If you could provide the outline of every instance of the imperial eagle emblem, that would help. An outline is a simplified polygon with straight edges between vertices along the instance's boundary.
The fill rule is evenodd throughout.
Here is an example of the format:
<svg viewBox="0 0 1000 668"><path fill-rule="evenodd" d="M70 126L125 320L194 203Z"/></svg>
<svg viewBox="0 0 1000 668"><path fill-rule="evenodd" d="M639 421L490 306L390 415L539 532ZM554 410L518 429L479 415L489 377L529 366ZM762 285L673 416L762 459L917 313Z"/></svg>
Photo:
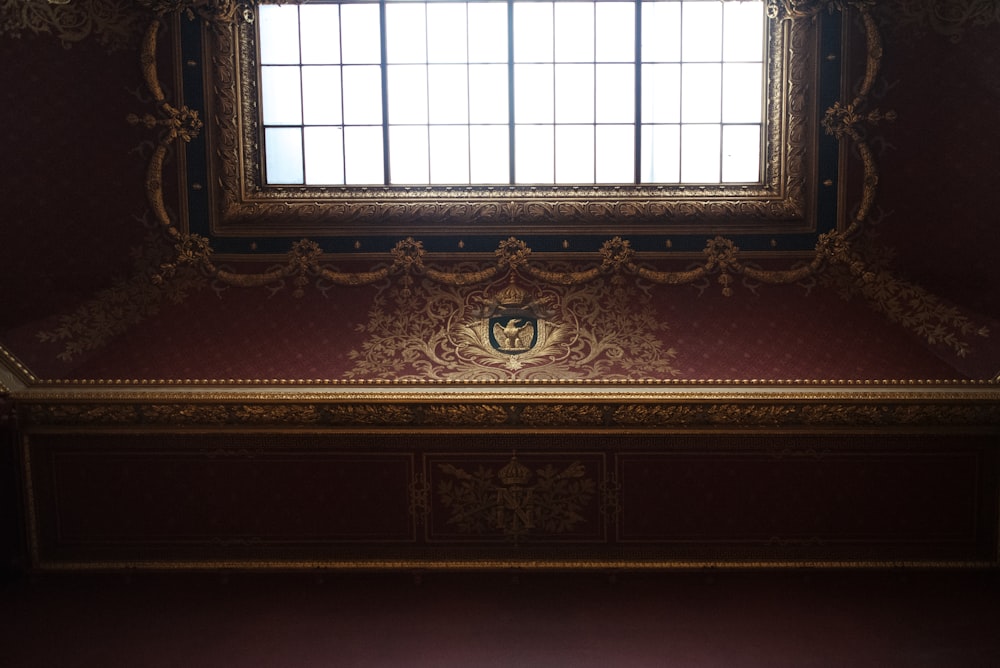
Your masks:
<svg viewBox="0 0 1000 668"><path fill-rule="evenodd" d="M491 319L490 339L494 348L501 352L512 354L521 353L531 349L537 341L537 322L535 318L515 316L495 317Z"/></svg>

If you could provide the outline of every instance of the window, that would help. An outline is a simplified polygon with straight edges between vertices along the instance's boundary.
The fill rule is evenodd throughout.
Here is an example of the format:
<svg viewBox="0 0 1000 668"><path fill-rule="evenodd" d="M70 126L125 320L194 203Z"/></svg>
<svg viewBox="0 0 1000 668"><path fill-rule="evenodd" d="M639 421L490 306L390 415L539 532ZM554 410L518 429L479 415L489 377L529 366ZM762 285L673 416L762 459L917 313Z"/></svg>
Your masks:
<svg viewBox="0 0 1000 668"><path fill-rule="evenodd" d="M437 1L387 0L260 6L257 20L265 182L270 185L704 183L755 183L760 180L764 45L764 2L707 0L626 0L578 1L507 0Z"/></svg>
<svg viewBox="0 0 1000 668"><path fill-rule="evenodd" d="M339 2L262 2L243 5L236 20L222 29L196 21L178 20L184 104L204 111L205 131L183 151L188 229L210 237L218 255L284 251L306 236L330 251L387 252L400 238L415 237L430 251L491 251L511 235L531 240L531 248L591 252L612 236L628 238L636 250L700 254L707 236L726 235L745 252L811 251L819 234L837 226L843 205L839 144L818 126L823 111L842 97L841 13L766 15L773 5L752 0L346 0Z"/></svg>

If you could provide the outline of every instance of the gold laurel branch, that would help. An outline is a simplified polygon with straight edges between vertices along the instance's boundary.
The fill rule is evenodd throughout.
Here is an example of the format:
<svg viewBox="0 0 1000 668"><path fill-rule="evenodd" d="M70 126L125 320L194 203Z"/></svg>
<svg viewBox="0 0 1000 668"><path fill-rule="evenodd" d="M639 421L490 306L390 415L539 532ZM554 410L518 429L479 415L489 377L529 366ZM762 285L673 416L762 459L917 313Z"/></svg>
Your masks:
<svg viewBox="0 0 1000 668"><path fill-rule="evenodd" d="M391 268L386 268L374 271L362 272L340 272L325 268L321 268L318 273L324 279L338 285L347 286L361 286L373 284L388 277L391 272Z"/></svg>
<svg viewBox="0 0 1000 668"><path fill-rule="evenodd" d="M691 283L703 277L708 273L705 267L699 267L691 270L670 272L653 270L645 267L635 266L634 271L639 277L661 285L679 285Z"/></svg>
<svg viewBox="0 0 1000 668"><path fill-rule="evenodd" d="M822 259L817 256L810 264L793 269L785 270L764 270L748 266L742 267L742 274L758 282L775 285L797 283L803 281L816 273L823 264Z"/></svg>
<svg viewBox="0 0 1000 668"><path fill-rule="evenodd" d="M526 273L535 278L549 284L554 284L567 286L572 285L578 285L592 281L601 275L602 272L600 268L593 268L588 270L575 272L555 272L544 270L528 265L523 268Z"/></svg>
<svg viewBox="0 0 1000 668"><path fill-rule="evenodd" d="M483 282L492 279L497 276L499 272L499 268L495 266L478 271L472 272L445 272L429 268L424 271L425 275L435 282L455 287L471 285Z"/></svg>

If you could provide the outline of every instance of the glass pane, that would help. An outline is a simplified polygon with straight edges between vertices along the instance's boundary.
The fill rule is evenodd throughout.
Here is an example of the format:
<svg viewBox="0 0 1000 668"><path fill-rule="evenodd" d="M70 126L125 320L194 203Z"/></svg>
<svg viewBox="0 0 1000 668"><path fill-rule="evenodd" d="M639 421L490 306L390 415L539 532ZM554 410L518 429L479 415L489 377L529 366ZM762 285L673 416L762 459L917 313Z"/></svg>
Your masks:
<svg viewBox="0 0 1000 668"><path fill-rule="evenodd" d="M645 183L678 183L680 179L680 144L679 125L643 125L641 132L641 180Z"/></svg>
<svg viewBox="0 0 1000 668"><path fill-rule="evenodd" d="M300 80L300 71L298 67L288 66L267 66L261 68L261 93L263 109L263 124L268 125L297 125L302 122Z"/></svg>
<svg viewBox="0 0 1000 668"><path fill-rule="evenodd" d="M467 126L438 126L430 128L430 184L469 184L469 135Z"/></svg>
<svg viewBox="0 0 1000 668"><path fill-rule="evenodd" d="M391 126L389 130L390 162L390 179L392 184L425 184L429 182L428 161L428 130L426 126Z"/></svg>
<svg viewBox="0 0 1000 668"><path fill-rule="evenodd" d="M468 80L467 65L430 65L428 71L429 122L434 123L460 123L464 124L468 122Z"/></svg>
<svg viewBox="0 0 1000 668"><path fill-rule="evenodd" d="M303 184L303 167L302 138L300 128L266 128L265 136L266 182L270 184Z"/></svg>
<svg viewBox="0 0 1000 668"><path fill-rule="evenodd" d="M507 126L471 126L470 131L470 183L488 184L509 183L509 132Z"/></svg>
<svg viewBox="0 0 1000 668"><path fill-rule="evenodd" d="M261 64L297 64L299 60L299 40L298 7L294 5L260 5L258 9L259 13L259 24Z"/></svg>
<svg viewBox="0 0 1000 668"><path fill-rule="evenodd" d="M560 183L594 183L594 127L590 125L557 125L555 129L556 164L556 175L555 182Z"/></svg>
<svg viewBox="0 0 1000 668"><path fill-rule="evenodd" d="M462 63L467 62L466 22L466 5L459 3L432 3L427 6L427 40L428 62L447 63Z"/></svg>
<svg viewBox="0 0 1000 668"><path fill-rule="evenodd" d="M508 69L506 65L469 65L469 107L470 123L508 123Z"/></svg>
<svg viewBox="0 0 1000 668"><path fill-rule="evenodd" d="M722 2L684 2L682 8L682 55L684 61L721 61L722 51Z"/></svg>
<svg viewBox="0 0 1000 668"><path fill-rule="evenodd" d="M301 21L301 40L302 62L314 64L336 64L340 62L340 40L339 9L338 5L302 5L300 9Z"/></svg>
<svg viewBox="0 0 1000 668"><path fill-rule="evenodd" d="M555 123L592 123L594 119L595 96L594 81L594 65L566 64L555 64Z"/></svg>
<svg viewBox="0 0 1000 668"><path fill-rule="evenodd" d="M634 125L602 125L596 127L596 183L633 183L635 178L634 156L634 142L635 138Z"/></svg>
<svg viewBox="0 0 1000 668"><path fill-rule="evenodd" d="M725 25L723 49L723 56L726 61L758 61L763 59L764 2L742 1L744 2L725 2L724 7L724 17Z"/></svg>
<svg viewBox="0 0 1000 668"><path fill-rule="evenodd" d="M468 6L468 40L469 62L476 63L506 63L508 55L507 20L507 10L506 3L475 3Z"/></svg>
<svg viewBox="0 0 1000 668"><path fill-rule="evenodd" d="M390 124L427 124L427 65L389 65L387 71L388 119Z"/></svg>
<svg viewBox="0 0 1000 668"><path fill-rule="evenodd" d="M653 64L642 66L642 120L647 123L675 123L680 121L680 105L681 97L680 74L680 66L671 64Z"/></svg>
<svg viewBox="0 0 1000 668"><path fill-rule="evenodd" d="M343 4L341 8L341 32L342 62L353 64L377 64L381 62L381 36L379 14L379 8L377 4Z"/></svg>
<svg viewBox="0 0 1000 668"><path fill-rule="evenodd" d="M349 124L382 124L381 74L379 66L345 66L342 70L344 98L344 123Z"/></svg>
<svg viewBox="0 0 1000 668"><path fill-rule="evenodd" d="M515 126L515 172L516 182L520 184L552 184L554 179L553 125L536 125L522 126Z"/></svg>
<svg viewBox="0 0 1000 668"><path fill-rule="evenodd" d="M721 121L721 64L684 64L681 71L682 81L681 110L681 120L686 123L696 123L717 122Z"/></svg>
<svg viewBox="0 0 1000 668"><path fill-rule="evenodd" d="M341 91L340 70L339 66L307 66L302 68L302 72L304 115L304 122L308 125L338 125L342 123L341 102Z"/></svg>
<svg viewBox="0 0 1000 668"><path fill-rule="evenodd" d="M369 184L383 184L385 180L383 161L383 136L381 127L349 127L344 129L345 175L347 183L360 185Z"/></svg>
<svg viewBox="0 0 1000 668"><path fill-rule="evenodd" d="M722 177L723 182L758 182L760 178L760 126L756 125L723 126Z"/></svg>
<svg viewBox="0 0 1000 668"><path fill-rule="evenodd" d="M758 63L752 64L723 64L723 97L722 118L723 122L752 123L761 123L763 110L762 66Z"/></svg>
<svg viewBox="0 0 1000 668"><path fill-rule="evenodd" d="M305 167L306 183L312 185L333 185L344 184L343 129L335 127L306 127L305 132Z"/></svg>
<svg viewBox="0 0 1000 668"><path fill-rule="evenodd" d="M427 50L425 16L425 3L387 3L386 8L386 58L388 63L427 63Z"/></svg>
<svg viewBox="0 0 1000 668"><path fill-rule="evenodd" d="M601 62L635 62L635 25L634 6L630 3L623 2L603 3L598 2L596 9L596 61Z"/></svg>
<svg viewBox="0 0 1000 668"><path fill-rule="evenodd" d="M641 53L643 62L680 62L680 2L643 2L642 7Z"/></svg>
<svg viewBox="0 0 1000 668"><path fill-rule="evenodd" d="M554 53L556 62L593 62L594 56L594 4L589 2L561 2L554 5Z"/></svg>
<svg viewBox="0 0 1000 668"><path fill-rule="evenodd" d="M553 65L526 65L516 65L514 70L515 122L522 123L550 123L554 121Z"/></svg>
<svg viewBox="0 0 1000 668"><path fill-rule="evenodd" d="M549 2L515 2L514 7L514 62L552 62L553 56L553 4Z"/></svg>
<svg viewBox="0 0 1000 668"><path fill-rule="evenodd" d="M598 64L596 68L596 122L601 123L627 123L634 122L635 108L635 71L633 65L612 65Z"/></svg>
<svg viewBox="0 0 1000 668"><path fill-rule="evenodd" d="M720 125L683 125L681 129L681 180L685 183L718 183L720 179Z"/></svg>

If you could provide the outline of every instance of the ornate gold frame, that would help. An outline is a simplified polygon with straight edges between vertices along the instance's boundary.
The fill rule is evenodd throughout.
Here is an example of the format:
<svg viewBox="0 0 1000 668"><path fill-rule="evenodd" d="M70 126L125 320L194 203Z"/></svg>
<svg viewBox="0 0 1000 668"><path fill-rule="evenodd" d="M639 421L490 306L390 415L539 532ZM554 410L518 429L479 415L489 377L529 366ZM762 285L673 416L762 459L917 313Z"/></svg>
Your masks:
<svg viewBox="0 0 1000 668"><path fill-rule="evenodd" d="M245 237L279 232L280 236L407 236L492 234L499 235L588 233L608 236L646 233L745 232L768 234L816 230L815 201L818 182L816 127L808 120L816 117L820 29L817 20L794 20L777 12L769 22L768 81L764 175L761 183L742 186L602 186L392 187L267 187L262 182L254 12L248 8L234 21L204 27L206 72L206 144L213 148L209 169L211 230L216 234Z"/></svg>

